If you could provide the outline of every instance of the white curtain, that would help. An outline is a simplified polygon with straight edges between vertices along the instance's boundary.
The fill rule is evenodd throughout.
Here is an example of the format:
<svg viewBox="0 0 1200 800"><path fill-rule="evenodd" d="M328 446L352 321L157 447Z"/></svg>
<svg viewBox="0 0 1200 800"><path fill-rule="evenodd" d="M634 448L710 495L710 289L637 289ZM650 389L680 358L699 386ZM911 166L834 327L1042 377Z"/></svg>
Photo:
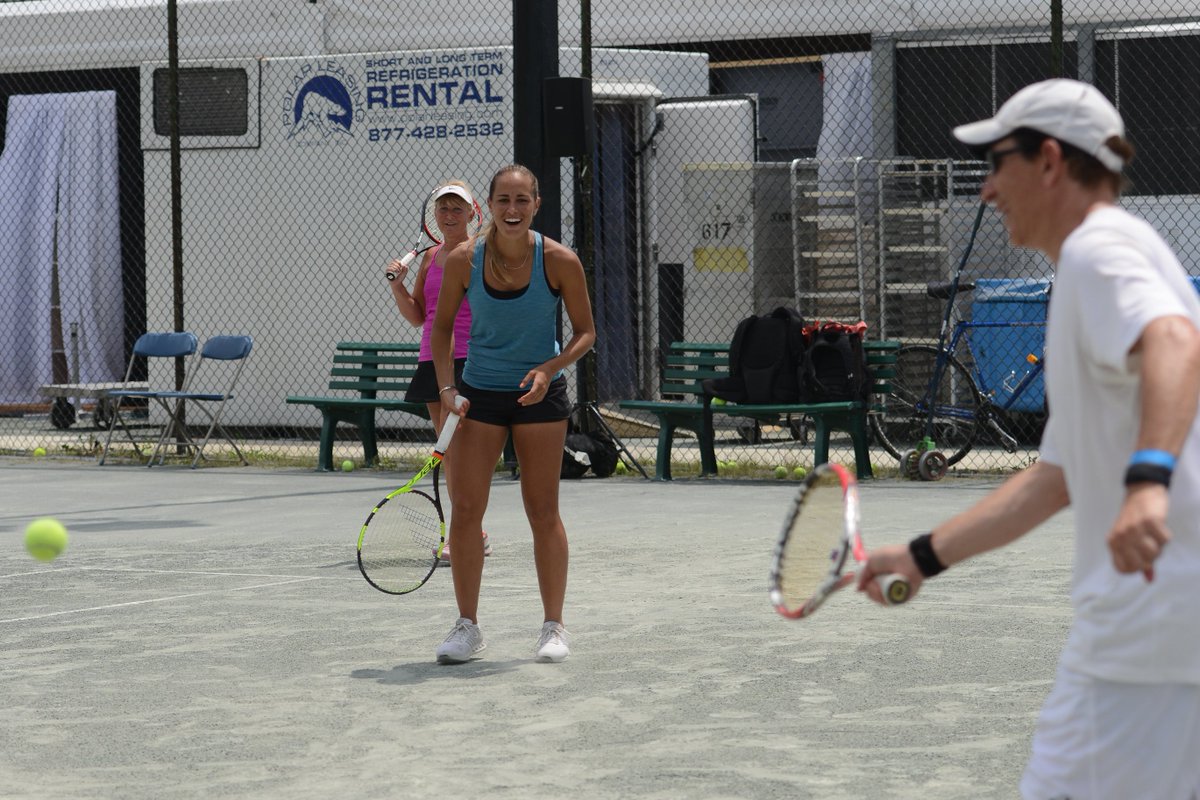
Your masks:
<svg viewBox="0 0 1200 800"><path fill-rule="evenodd" d="M871 54L864 52L828 54L822 57L823 71L823 106L822 129L818 140L819 178L824 191L849 190L854 187L854 170L852 158L864 157L859 172L860 200L870 201L874 194L869 190L874 177L874 167L866 162L874 157Z"/></svg>
<svg viewBox="0 0 1200 800"><path fill-rule="evenodd" d="M124 317L118 207L118 181L115 92L90 93L10 96L4 149L0 157L0 269L0 393L0 403L39 402L38 386L52 382L50 317L52 263L57 209L60 298L64 341L70 359L70 323L79 324L79 382L119 380L124 371L123 332Z"/></svg>

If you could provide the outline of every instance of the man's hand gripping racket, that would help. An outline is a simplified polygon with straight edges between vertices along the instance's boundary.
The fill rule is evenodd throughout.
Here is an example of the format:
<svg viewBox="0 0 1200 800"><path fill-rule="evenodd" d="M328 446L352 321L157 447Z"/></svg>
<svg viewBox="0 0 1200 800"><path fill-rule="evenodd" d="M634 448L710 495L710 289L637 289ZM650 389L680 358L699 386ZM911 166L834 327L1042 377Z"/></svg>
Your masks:
<svg viewBox="0 0 1200 800"><path fill-rule="evenodd" d="M446 187L440 186L429 193L421 207L421 222L410 251L387 268L386 275L388 281L393 281L402 275L401 269L406 271L419 256L444 242L445 236L437 221L436 212L438 197ZM482 211L477 202L472 201L472 206L466 221L466 237L475 236L482 228Z"/></svg>
<svg viewBox="0 0 1200 800"><path fill-rule="evenodd" d="M431 455L418 472L403 486L388 494L372 510L360 530L357 548L358 565L363 576L374 588L389 594L407 594L423 586L436 569L445 542L446 530L439 489L440 465L460 420L460 414L449 414ZM432 471L432 496L415 488L416 484ZM466 399L458 396L455 402L460 409Z"/></svg>
<svg viewBox="0 0 1200 800"><path fill-rule="evenodd" d="M839 464L822 464L811 472L797 492L774 549L770 578L770 598L777 612L788 618L796 619L808 616L817 610L832 593L855 582L855 570L865 562L867 554L861 535L858 491L855 478ZM903 604L910 596L910 583L901 575L883 575L875 579L887 605Z"/></svg>

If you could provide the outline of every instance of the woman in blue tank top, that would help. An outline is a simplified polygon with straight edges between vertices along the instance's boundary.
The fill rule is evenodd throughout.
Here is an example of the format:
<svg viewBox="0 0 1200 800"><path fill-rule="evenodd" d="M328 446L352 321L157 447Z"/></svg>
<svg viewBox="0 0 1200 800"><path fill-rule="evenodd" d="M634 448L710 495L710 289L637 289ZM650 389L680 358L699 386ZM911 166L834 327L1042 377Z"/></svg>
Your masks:
<svg viewBox="0 0 1200 800"><path fill-rule="evenodd" d="M582 265L574 251L529 229L540 204L536 176L522 165L508 165L492 176L487 203L492 218L484 234L455 248L446 259L431 341L443 409L453 413L457 395L465 397L464 418L453 442L455 469L449 478L453 510L450 539L456 542L451 566L460 618L436 652L438 663L468 662L486 646L477 620L483 564L483 542L464 533L481 529L495 468L510 432L520 468L522 498L533 535L535 563L545 618L535 649L538 661L560 662L570 654L563 613L568 563L568 541L559 512L559 477L570 409L563 370L581 358L595 343L595 328ZM455 384L451 347L453 321L465 297L472 310L469 350L461 381ZM558 309L564 308L573 335L559 347Z"/></svg>

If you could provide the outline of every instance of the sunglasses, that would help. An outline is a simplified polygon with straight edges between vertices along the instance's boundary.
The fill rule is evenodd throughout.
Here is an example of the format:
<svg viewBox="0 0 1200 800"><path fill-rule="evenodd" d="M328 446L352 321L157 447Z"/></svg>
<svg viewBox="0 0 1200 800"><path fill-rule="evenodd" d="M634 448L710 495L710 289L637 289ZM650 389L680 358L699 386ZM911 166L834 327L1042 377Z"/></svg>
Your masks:
<svg viewBox="0 0 1200 800"><path fill-rule="evenodd" d="M995 150L990 150L985 153L985 159L989 167L989 171L994 174L999 171L1004 159L1009 155L1020 152L1024 149L1019 145L1007 148Z"/></svg>

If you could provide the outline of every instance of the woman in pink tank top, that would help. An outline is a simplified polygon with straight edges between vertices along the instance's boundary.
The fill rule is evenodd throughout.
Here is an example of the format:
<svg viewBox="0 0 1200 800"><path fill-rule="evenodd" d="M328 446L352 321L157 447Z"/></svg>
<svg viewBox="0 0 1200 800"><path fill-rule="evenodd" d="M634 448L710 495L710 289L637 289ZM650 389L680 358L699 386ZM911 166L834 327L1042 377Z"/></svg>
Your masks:
<svg viewBox="0 0 1200 800"><path fill-rule="evenodd" d="M436 221L444 236L442 244L424 254L418 268L411 293L404 284L408 269L398 258L386 266L387 273L396 277L388 283L401 315L414 326L422 326L418 365L405 398L408 402L424 402L436 432L440 433L445 421L445 414L433 365L430 340L446 258L453 249L467 240L467 225L475 207L472 195L466 184L460 181L446 181L437 191L434 198ZM466 360L471 322L471 313L468 304L463 303L455 319L453 331L453 349L456 381L460 377ZM449 486L450 459L449 452L441 465ZM485 555L491 554L487 534L483 533ZM443 549L443 560L449 562L449 541Z"/></svg>

